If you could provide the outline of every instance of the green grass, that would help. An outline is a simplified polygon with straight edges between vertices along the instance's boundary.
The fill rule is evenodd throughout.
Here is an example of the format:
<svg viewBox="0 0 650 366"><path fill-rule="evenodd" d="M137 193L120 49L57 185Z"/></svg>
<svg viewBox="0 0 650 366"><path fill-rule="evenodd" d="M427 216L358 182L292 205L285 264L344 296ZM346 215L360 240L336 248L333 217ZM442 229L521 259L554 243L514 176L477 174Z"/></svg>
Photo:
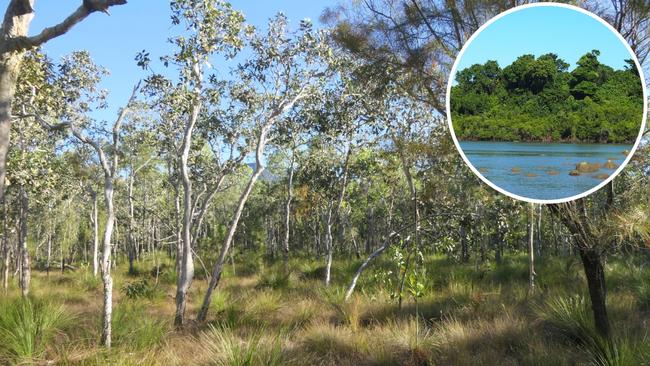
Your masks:
<svg viewBox="0 0 650 366"><path fill-rule="evenodd" d="M608 304L614 336L611 342L603 342L595 333L583 272L577 258L542 257L537 264L537 290L531 294L528 288L526 255L505 255L502 264L462 264L440 255L425 257L426 276L420 279L426 290L418 302L406 294L401 309L381 276L397 270L388 257L382 257L364 273L352 298L346 302L342 298L359 260L334 260L331 286L325 288L322 277L323 259L291 258L287 277L281 260L274 262L262 256L237 257L235 276L231 269L215 292L206 324L201 326L193 321L207 283L196 278L188 295L187 327L181 331L173 328L175 281L174 260L145 258L138 264L138 276L129 276L125 259L113 272L115 278L113 332L113 348L105 351L99 344L101 309L101 281L84 269L63 273L34 271L33 294L38 303L21 304L13 284L8 298L1 301L3 319L21 319L20 332L4 332L0 338L0 364L51 362L64 365L111 365L115 364L172 365L297 365L312 364L345 365L444 365L448 364L563 365L581 364L606 365L648 364L649 349L647 328L650 318L647 284L648 271L642 259L623 261L611 258L606 267L608 282ZM62 320L75 313L74 328L64 321L54 323L42 318L56 315L63 309Z"/></svg>
<svg viewBox="0 0 650 366"><path fill-rule="evenodd" d="M207 359L212 360L207 364L219 366L246 366L261 365L278 366L285 365L282 346L282 335L273 334L263 327L258 329L253 333L244 338L237 335L230 327L221 325L216 326L210 325L208 330L199 335L198 340L200 347Z"/></svg>
<svg viewBox="0 0 650 366"><path fill-rule="evenodd" d="M0 305L0 354L5 360L22 361L36 359L42 356L48 343L70 323L72 318L64 309L62 305L58 305L40 300L18 298L16 299L3 299Z"/></svg>
<svg viewBox="0 0 650 366"><path fill-rule="evenodd" d="M140 301L124 301L114 307L113 316L113 333L114 343L119 346L123 346L135 350L141 350L157 346L162 343L166 334L171 331L171 319L160 319L148 313L147 310L148 303Z"/></svg>

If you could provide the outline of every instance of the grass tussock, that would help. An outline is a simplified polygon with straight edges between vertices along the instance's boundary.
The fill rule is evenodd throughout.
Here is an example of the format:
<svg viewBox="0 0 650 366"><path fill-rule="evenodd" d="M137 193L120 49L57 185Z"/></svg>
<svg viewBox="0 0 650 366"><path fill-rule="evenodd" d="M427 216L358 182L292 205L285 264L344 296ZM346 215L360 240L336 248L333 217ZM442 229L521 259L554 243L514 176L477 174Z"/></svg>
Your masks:
<svg viewBox="0 0 650 366"><path fill-rule="evenodd" d="M192 321L205 291L205 281L196 278L189 293L188 326L180 331L173 328L175 277L173 260L138 262L136 276L128 275L127 261L122 261L114 272L113 349L105 350L99 344L101 309L101 280L93 277L86 268L64 273L34 271L33 296L41 301L15 299L18 292L13 283L8 297L0 301L0 364L33 363L71 365L482 365L642 365L650 363L647 326L650 322L647 268L641 263L610 261L607 266L608 305L614 336L612 341L603 341L595 333L588 296L566 294L584 294L585 284L578 260L544 257L538 264L538 290L531 294L528 288L526 256L505 256L501 264L462 264L442 256L426 256L422 265L428 274L421 279L427 291L416 301L406 292L400 307L392 287L385 282L386 274L397 269L388 257L382 257L361 277L356 291L348 302L343 299L346 287L358 264L357 260L335 261L332 285L323 285L321 261L293 258L286 276L282 261L272 262L261 256L247 258L236 256L235 266L230 263L221 285L214 294L207 324L197 324ZM68 326L70 314L75 314L74 326Z"/></svg>
<svg viewBox="0 0 650 366"><path fill-rule="evenodd" d="M196 340L198 347L206 360L206 365L225 366L244 366L261 365L278 366L286 364L283 349L284 339L283 335L277 334L273 334L264 328L259 329L242 337L228 326L220 325L215 326L210 325L208 330L201 333Z"/></svg>
<svg viewBox="0 0 650 366"><path fill-rule="evenodd" d="M44 353L47 345L52 342L57 334L61 334L65 327L71 323L72 317L64 310L63 306L44 301L27 298L19 298L15 299L3 299L0 305L0 357L10 363L22 361L23 362L40 358Z"/></svg>
<svg viewBox="0 0 650 366"><path fill-rule="evenodd" d="M147 304L142 302L130 302L125 301L114 308L113 315L113 338L116 345L135 350L140 350L155 347L162 343L166 334L171 331L171 326L170 319L160 319L147 313Z"/></svg>

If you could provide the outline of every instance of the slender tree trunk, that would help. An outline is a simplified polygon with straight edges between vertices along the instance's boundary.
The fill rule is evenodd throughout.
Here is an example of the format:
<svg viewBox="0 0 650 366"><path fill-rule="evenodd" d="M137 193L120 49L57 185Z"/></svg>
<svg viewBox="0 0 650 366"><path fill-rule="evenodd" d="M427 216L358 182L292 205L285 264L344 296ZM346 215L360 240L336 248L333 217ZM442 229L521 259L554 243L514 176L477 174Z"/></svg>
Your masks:
<svg viewBox="0 0 650 366"><path fill-rule="evenodd" d="M176 272L180 274L180 269L182 258L183 249L182 242L182 230L180 200L180 188L177 182L175 182L174 187L174 208L175 230L175 247L176 251L175 256L176 268Z"/></svg>
<svg viewBox="0 0 650 366"><path fill-rule="evenodd" d="M333 248L332 225L332 215L333 207L334 203L332 201L329 205L326 217L325 226L326 231L325 232L326 261L325 276L324 280L325 282L325 286L329 286L331 279L331 268L333 260Z"/></svg>
<svg viewBox="0 0 650 366"><path fill-rule="evenodd" d="M139 86L139 84L134 87L130 98L125 108L123 108L113 126L112 134L113 136L111 163L110 164L103 149L99 143L90 139L83 134L73 122L69 125L75 137L82 142L91 146L96 152L99 158L104 175L104 194L106 210L106 222L103 239L102 257L100 266L103 285L103 303L101 344L107 348L111 348L112 334L111 322L112 320L112 300L113 280L111 276L111 255L113 248L111 241L114 229L116 225L116 220L113 201L114 191L114 179L118 168L119 154L119 144L120 130L124 119L130 107L136 96Z"/></svg>
<svg viewBox="0 0 650 366"><path fill-rule="evenodd" d="M101 268L104 294L103 305L102 328L101 344L108 348L111 348L111 341L112 329L111 325L112 317L112 299L113 281L111 275L111 252L112 246L111 242L115 221L115 215L113 203L113 177L107 172L105 173L104 192L107 217L103 241L103 250Z"/></svg>
<svg viewBox="0 0 650 366"><path fill-rule="evenodd" d="M542 218L543 206L539 204L537 204L537 212L536 223L537 229L535 235L535 243L536 255L541 258L542 252L542 231L541 227L542 223Z"/></svg>
<svg viewBox="0 0 650 366"><path fill-rule="evenodd" d="M409 164L401 141L393 137L393 140L398 151L402 167L403 172L406 178L412 203L412 208L414 228L414 235L415 249L419 250L420 217L417 190L412 177ZM404 291L404 286L409 267L411 253L410 252L406 259L405 270L401 279L398 304L400 309L402 305L402 295ZM415 258L416 266L419 256L416 254Z"/></svg>
<svg viewBox="0 0 650 366"><path fill-rule="evenodd" d="M325 273L325 286L329 286L331 279L331 267L333 259L333 246L332 227L334 220L340 218L340 210L344 199L348 181L350 159L352 154L352 147L350 144L347 149L342 175L342 180L334 212L332 212L332 207L333 201L328 208L327 218L325 223L326 227L326 241L327 259Z"/></svg>
<svg viewBox="0 0 650 366"><path fill-rule="evenodd" d="M497 231L495 237L495 261L498 265L502 263L503 247L503 241L504 237L503 233L499 227L497 222Z"/></svg>
<svg viewBox="0 0 650 366"><path fill-rule="evenodd" d="M368 257L359 267L355 273L347 290L345 296L345 301L349 300L356 286L358 280L363 272L373 260L383 253L392 243L393 238L399 233L396 232L391 232L388 237L383 244Z"/></svg>
<svg viewBox="0 0 650 366"><path fill-rule="evenodd" d="M23 186L20 186L20 216L19 239L18 243L20 256L20 268L21 268L19 280L22 296L27 297L29 293L30 282L31 278L29 252L27 246L27 239L29 204L28 196Z"/></svg>
<svg viewBox="0 0 650 366"><path fill-rule="evenodd" d="M5 293L5 295L8 290L9 271L10 263L9 237L8 216L8 211L6 203L6 195L1 199L3 206L3 233L2 246L4 263L3 264L3 286Z"/></svg>
<svg viewBox="0 0 650 366"><path fill-rule="evenodd" d="M269 123L263 126L258 139L256 151L256 167L239 199L236 210L231 221L229 229L222 245L219 257L214 265L210 281L200 310L197 316L197 320L201 322L205 321L210 304L213 291L219 284L224 264L229 250L235 235L242 212L256 182L261 175L265 168L262 162L262 159L267 140L268 130L274 121L270 121Z"/></svg>
<svg viewBox="0 0 650 366"><path fill-rule="evenodd" d="M182 229L181 235L182 241L182 246L177 283L176 302L176 310L174 323L178 327L183 325L185 319L186 301L187 293L191 285L194 274L194 264L192 250L192 240L191 235L193 202L192 197L192 184L190 179L188 163L193 129L198 118L201 107L201 103L199 102L193 106L191 118L185 129L181 157L181 180L183 187L183 206Z"/></svg>
<svg viewBox="0 0 650 366"><path fill-rule="evenodd" d="M459 234L460 238L461 250L461 262L464 263L468 263L469 259L469 255L467 239L467 234L466 230L467 220L466 218L463 218L460 223Z"/></svg>
<svg viewBox="0 0 650 366"><path fill-rule="evenodd" d="M535 279L536 275L535 268L535 261L534 232L535 223L534 210L535 206L531 202L529 205L528 236L529 266L529 288L530 292L534 292L535 288Z"/></svg>
<svg viewBox="0 0 650 366"><path fill-rule="evenodd" d="M128 242L128 250L129 270L129 274L135 274L134 262L136 253L136 244L133 229L134 231L134 208L133 191L134 179L132 171L128 179L127 193L128 203L128 215L129 213L127 230ZM133 170L133 166L131 164L131 171Z"/></svg>
<svg viewBox="0 0 650 366"><path fill-rule="evenodd" d="M93 190L91 194L93 200L93 204L91 216L91 221L93 225L93 266L92 268L94 277L97 277L99 269L99 233L98 210L98 206L97 193Z"/></svg>
<svg viewBox="0 0 650 366"><path fill-rule="evenodd" d="M283 244L282 248L283 252L284 270L285 274L288 274L289 268L289 250L290 228L290 224L291 204L293 197L293 183L294 169L295 151L293 151L288 171L287 190L287 195L285 203L284 212L284 231Z"/></svg>
<svg viewBox="0 0 650 366"><path fill-rule="evenodd" d="M48 231L47 238L47 250L46 265L46 269L47 275L49 278L50 269L51 265L51 261L52 241L52 233Z"/></svg>

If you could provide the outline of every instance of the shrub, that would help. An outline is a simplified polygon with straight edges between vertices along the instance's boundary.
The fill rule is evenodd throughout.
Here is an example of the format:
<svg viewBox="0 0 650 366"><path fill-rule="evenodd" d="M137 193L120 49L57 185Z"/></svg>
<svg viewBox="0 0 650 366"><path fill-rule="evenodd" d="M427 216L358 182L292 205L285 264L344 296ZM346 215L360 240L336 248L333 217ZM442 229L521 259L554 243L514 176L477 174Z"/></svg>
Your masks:
<svg viewBox="0 0 650 366"><path fill-rule="evenodd" d="M292 279L290 274L286 274L279 271L269 271L262 274L257 285L257 288L270 288L275 290L280 289L287 289L291 288L292 283Z"/></svg>
<svg viewBox="0 0 650 366"><path fill-rule="evenodd" d="M51 341L57 333L62 331L62 328L70 322L71 318L64 310L62 306L58 306L45 302L29 299L17 299L13 300L4 300L0 305L0 351L6 359L23 360L37 358L43 354L46 344Z"/></svg>
<svg viewBox="0 0 650 366"><path fill-rule="evenodd" d="M122 291L125 295L127 297L131 299L143 298L152 299L156 294L158 289L156 285L151 285L147 279L142 279L137 281L128 283L123 286Z"/></svg>

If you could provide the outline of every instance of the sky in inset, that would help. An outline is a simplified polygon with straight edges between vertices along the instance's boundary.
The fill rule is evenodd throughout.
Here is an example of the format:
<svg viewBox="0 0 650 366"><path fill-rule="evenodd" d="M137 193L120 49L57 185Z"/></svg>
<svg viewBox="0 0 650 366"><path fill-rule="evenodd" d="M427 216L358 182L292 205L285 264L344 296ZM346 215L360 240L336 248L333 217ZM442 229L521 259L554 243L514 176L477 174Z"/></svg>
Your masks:
<svg viewBox="0 0 650 366"><path fill-rule="evenodd" d="M457 71L478 63L482 64L489 60L496 60L501 67L509 65L518 57L525 54L532 54L537 57L547 53L554 53L571 65L570 69L574 68L579 58L586 53L596 49L600 51L599 61L616 69L622 69L625 65L625 60L632 57L623 43L608 27L586 14L576 10L559 6L541 6L524 8L501 17L484 29L467 47L458 64Z"/></svg>

